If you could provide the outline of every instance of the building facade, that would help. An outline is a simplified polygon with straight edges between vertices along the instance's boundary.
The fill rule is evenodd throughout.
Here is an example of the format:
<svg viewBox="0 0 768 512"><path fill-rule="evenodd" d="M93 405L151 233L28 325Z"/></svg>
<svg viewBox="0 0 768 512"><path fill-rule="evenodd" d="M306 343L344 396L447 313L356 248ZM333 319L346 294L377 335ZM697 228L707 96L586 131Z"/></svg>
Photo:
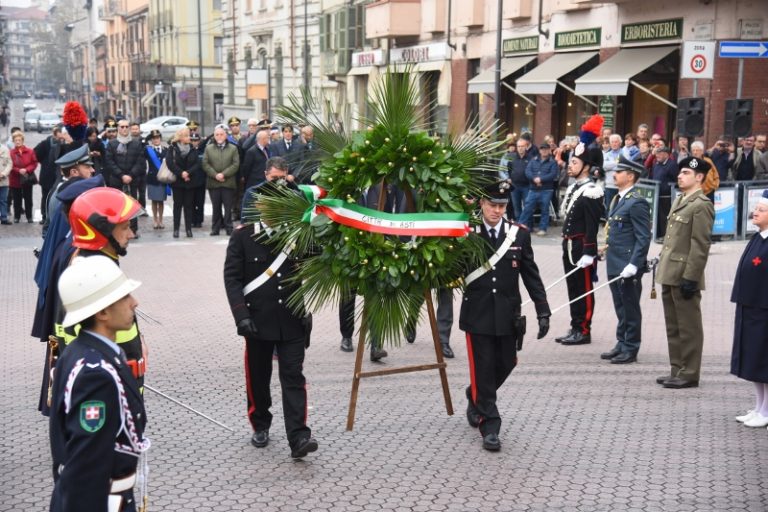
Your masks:
<svg viewBox="0 0 768 512"><path fill-rule="evenodd" d="M50 87L45 78L36 75L36 51L42 51L35 46L35 32L48 30L47 20L47 12L35 7L20 8L16 7L4 7L0 13L4 19L5 40L4 51L4 63L5 67L4 78L7 82L4 89L14 92L25 92L31 94L37 91L39 87Z"/></svg>

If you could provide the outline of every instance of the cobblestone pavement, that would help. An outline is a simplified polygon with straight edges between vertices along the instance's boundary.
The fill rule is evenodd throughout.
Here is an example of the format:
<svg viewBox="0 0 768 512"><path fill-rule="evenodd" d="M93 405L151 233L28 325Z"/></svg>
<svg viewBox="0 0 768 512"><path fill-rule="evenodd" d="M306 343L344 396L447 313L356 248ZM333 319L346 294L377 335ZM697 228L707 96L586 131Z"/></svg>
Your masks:
<svg viewBox="0 0 768 512"><path fill-rule="evenodd" d="M169 233L144 229L142 238L131 245L122 268L145 284L136 293L142 309L158 319L162 325L141 324L151 348L148 383L236 429L229 432L151 393L146 396L151 440L150 510L366 511L371 510L416 511L767 511L768 431L740 426L732 417L752 407L752 386L729 375L733 306L729 301L734 269L744 242L717 243L712 248L703 303L706 335L702 383L699 389L667 390L653 383L655 377L668 371L661 300L649 299L650 277L645 277L643 343L637 365L617 366L600 361L598 354L612 347L615 321L608 289L598 292L592 345L564 348L551 340L569 328L565 310L553 317L550 337L538 342L529 335L518 366L499 393L503 450L497 454L483 451L478 433L466 424L464 392L468 379L464 334L455 326L451 340L457 357L448 362L448 377L456 415L446 416L437 372L422 372L363 380L354 431L344 431L354 356L340 351L336 309L316 313L314 338L305 363L310 402L309 421L321 449L300 461L291 460L283 428L277 376L273 378L275 401L271 444L264 449L252 448L245 408L242 342L236 335L223 290L222 271L226 239L207 237L207 230L196 230L193 240L174 241ZM0 391L0 461L0 511L46 511L52 483L46 421L36 410L45 347L28 336L36 294L31 248L39 243L37 225L19 225L0 230L0 332L6 344ZM426 323L421 323L415 344L392 348L384 364L365 363L365 367L384 368L435 361ZM553 236L533 241L545 284L562 275L558 240ZM565 286L556 286L549 295L552 307L565 303Z"/></svg>

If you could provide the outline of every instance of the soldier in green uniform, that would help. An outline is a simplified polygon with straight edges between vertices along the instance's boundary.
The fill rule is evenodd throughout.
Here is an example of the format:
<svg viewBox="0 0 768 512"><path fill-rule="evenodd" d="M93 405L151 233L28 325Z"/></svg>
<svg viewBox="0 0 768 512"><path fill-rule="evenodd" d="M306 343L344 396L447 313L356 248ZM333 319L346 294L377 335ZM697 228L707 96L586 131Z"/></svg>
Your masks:
<svg viewBox="0 0 768 512"><path fill-rule="evenodd" d="M690 157L680 162L677 183L681 194L674 200L667 218L667 227L657 273L657 280L662 286L662 295L668 342L671 370L670 374L659 377L656 381L664 387L678 389L698 386L703 344L703 329L700 305L701 293L704 288L704 271L708 257L714 218L714 206L701 190L701 186L711 165L701 159Z"/></svg>

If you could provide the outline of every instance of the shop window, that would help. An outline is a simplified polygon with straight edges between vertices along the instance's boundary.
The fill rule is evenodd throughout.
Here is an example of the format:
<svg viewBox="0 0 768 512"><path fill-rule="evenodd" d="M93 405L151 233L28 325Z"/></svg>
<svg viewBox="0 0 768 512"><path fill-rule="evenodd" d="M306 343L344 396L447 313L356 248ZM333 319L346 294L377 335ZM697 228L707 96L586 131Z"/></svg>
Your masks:
<svg viewBox="0 0 768 512"><path fill-rule="evenodd" d="M670 112L671 107L661 102L643 91L637 90L632 86L629 96L629 100L631 107L631 113L628 126L626 131L634 131L638 125L644 123L649 126L649 134L658 133L662 135L669 145L671 141ZM665 98L673 98L670 83L662 83L650 84L644 83L643 86Z"/></svg>
<svg viewBox="0 0 768 512"><path fill-rule="evenodd" d="M556 96L556 104L553 104L553 112L558 116L556 125L559 129L555 134L557 141L567 136L578 135L581 125L592 115L596 113L596 108L571 92L558 86Z"/></svg>

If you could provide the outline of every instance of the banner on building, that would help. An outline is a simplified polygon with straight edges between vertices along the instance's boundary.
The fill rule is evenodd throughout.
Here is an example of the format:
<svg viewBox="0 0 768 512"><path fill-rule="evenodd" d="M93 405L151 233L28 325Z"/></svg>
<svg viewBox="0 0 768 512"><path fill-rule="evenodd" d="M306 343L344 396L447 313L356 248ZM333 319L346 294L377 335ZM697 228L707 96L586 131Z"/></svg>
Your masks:
<svg viewBox="0 0 768 512"><path fill-rule="evenodd" d="M246 95L247 99L256 100L269 100L269 76L268 69L248 69L246 75L246 80L247 84L246 91Z"/></svg>

